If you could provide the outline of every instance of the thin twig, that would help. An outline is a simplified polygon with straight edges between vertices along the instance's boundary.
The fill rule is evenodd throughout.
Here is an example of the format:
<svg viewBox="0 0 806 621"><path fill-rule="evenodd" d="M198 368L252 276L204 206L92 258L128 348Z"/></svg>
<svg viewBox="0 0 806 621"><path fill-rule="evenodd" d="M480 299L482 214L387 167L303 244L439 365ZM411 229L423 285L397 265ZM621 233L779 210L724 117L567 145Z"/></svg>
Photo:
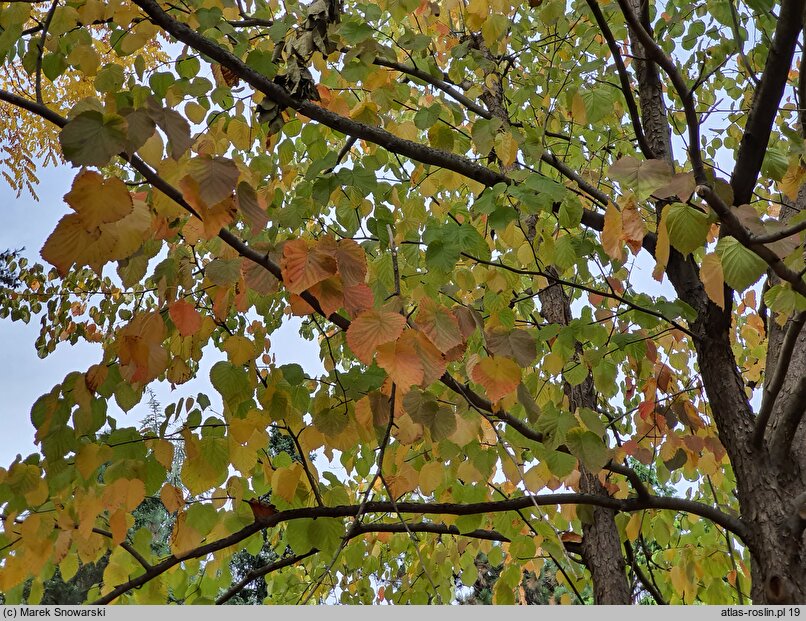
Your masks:
<svg viewBox="0 0 806 621"><path fill-rule="evenodd" d="M48 30L58 4L58 0L54 0L47 14L44 22L42 26L42 30L38 45L36 61L35 87L36 101L40 104L44 105L42 94L41 78L43 57L44 51L45 41L47 37Z"/></svg>
<svg viewBox="0 0 806 621"><path fill-rule="evenodd" d="M619 77L622 92L626 102L634 132L640 149L645 158L654 160L655 156L644 134L639 112L633 95L628 73L622 58L619 47L596 0L587 0L588 5L613 57Z"/></svg>
<svg viewBox="0 0 806 621"><path fill-rule="evenodd" d="M668 603L663 597L656 585L645 575L635 557L631 543L625 539L624 544L625 553L628 563L635 573L638 579L646 590L648 591L658 605L668 605Z"/></svg>

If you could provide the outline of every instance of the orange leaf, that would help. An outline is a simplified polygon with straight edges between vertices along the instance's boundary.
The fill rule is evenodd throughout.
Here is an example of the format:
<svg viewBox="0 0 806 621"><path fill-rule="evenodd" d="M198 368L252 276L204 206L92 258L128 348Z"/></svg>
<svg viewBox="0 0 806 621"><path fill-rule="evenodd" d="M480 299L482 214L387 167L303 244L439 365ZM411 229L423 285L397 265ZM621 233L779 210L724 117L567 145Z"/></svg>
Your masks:
<svg viewBox="0 0 806 621"><path fill-rule="evenodd" d="M482 385L487 392L487 396L492 402L496 402L516 389L521 380L521 369L514 360L507 358L495 356L481 359L472 369L472 379Z"/></svg>
<svg viewBox="0 0 806 621"><path fill-rule="evenodd" d="M145 382L156 378L167 366L168 358L167 351L161 346L166 334L165 325L159 313L140 313L134 316L131 321L118 332L118 354L124 378L132 382Z"/></svg>
<svg viewBox="0 0 806 621"><path fill-rule="evenodd" d="M182 490L168 483L166 483L160 491L160 499L168 512L173 513L184 507L185 503Z"/></svg>
<svg viewBox="0 0 806 621"><path fill-rule="evenodd" d="M344 294L342 280L338 277L334 276L325 279L311 287L311 292L319 302L322 309L327 316L337 312L344 304Z"/></svg>
<svg viewBox="0 0 806 621"><path fill-rule="evenodd" d="M278 512L275 505L255 499L245 500L252 510L254 518L256 522L267 519Z"/></svg>
<svg viewBox="0 0 806 621"><path fill-rule="evenodd" d="M418 330L408 330L405 336L411 339L419 357L423 370L423 376L422 385L428 385L440 378L445 372L447 366L447 362L445 358L441 353L423 333Z"/></svg>
<svg viewBox="0 0 806 621"><path fill-rule="evenodd" d="M282 275L285 286L290 292L298 294L306 290L315 284L327 278L336 274L337 267L335 258L327 252L323 252L318 243L300 239L287 241L283 249L283 257L281 261Z"/></svg>
<svg viewBox="0 0 806 621"><path fill-rule="evenodd" d="M423 381L423 369L421 361L411 339L404 335L395 342L383 344L377 348L377 362L380 367L386 370L390 377L397 385L401 392L407 391L410 387Z"/></svg>
<svg viewBox="0 0 806 621"><path fill-rule="evenodd" d="M176 326L182 336L189 336L195 334L200 329L202 322L202 317L195 308L194 305L183 299L174 302L169 305L169 315L171 319Z"/></svg>
<svg viewBox="0 0 806 621"><path fill-rule="evenodd" d="M354 317L365 310L372 308L374 304L374 295L368 285L364 283L355 285L344 288L344 307L350 317Z"/></svg>
<svg viewBox="0 0 806 621"><path fill-rule="evenodd" d="M621 213L623 230L622 237L626 242L633 254L637 254L641 247L642 242L646 232L646 228L640 213L633 203L623 209Z"/></svg>
<svg viewBox="0 0 806 621"><path fill-rule="evenodd" d="M115 241L111 236L105 235L98 229L88 232L82 219L79 214L69 214L61 218L54 230L47 239L40 252L42 258L55 266L61 275L65 274L74 263L78 266L91 265L98 266L106 262L105 257L111 255L114 249Z"/></svg>
<svg viewBox="0 0 806 621"><path fill-rule="evenodd" d="M367 271L366 255L362 247L354 241L350 239L341 239L337 244L335 255L339 274L340 274L345 287L349 287L365 283Z"/></svg>
<svg viewBox="0 0 806 621"><path fill-rule="evenodd" d="M124 541L128 530L125 511L121 509L110 514L109 521L109 527L112 534L112 542L115 544L119 544Z"/></svg>
<svg viewBox="0 0 806 621"><path fill-rule="evenodd" d="M347 342L349 346L358 359L366 364L371 364L373 356L379 345L396 340L402 332L406 323L406 319L398 313L386 311L367 310L360 314L352 323L346 334Z"/></svg>
<svg viewBox="0 0 806 621"><path fill-rule="evenodd" d="M191 218L183 228L186 233L192 231L196 237L200 236L206 239L211 239L217 235L220 229L231 223L235 218L237 211L234 196L226 197L220 202L210 206L201 198L201 190L197 181L188 175L179 181L179 185L186 200L195 210L201 219Z"/></svg>
<svg viewBox="0 0 806 621"><path fill-rule="evenodd" d="M289 297L289 303L292 315L297 316L303 316L312 315L317 312L300 296L292 293Z"/></svg>

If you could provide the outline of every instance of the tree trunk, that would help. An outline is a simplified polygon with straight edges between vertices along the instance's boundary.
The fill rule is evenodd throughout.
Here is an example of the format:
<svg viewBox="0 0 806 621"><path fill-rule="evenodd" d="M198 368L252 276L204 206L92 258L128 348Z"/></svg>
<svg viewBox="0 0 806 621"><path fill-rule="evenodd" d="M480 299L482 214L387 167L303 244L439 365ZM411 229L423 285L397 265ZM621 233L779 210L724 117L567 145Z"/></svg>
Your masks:
<svg viewBox="0 0 806 621"><path fill-rule="evenodd" d="M615 523L615 511L600 507L592 507L592 522L583 521L583 534L582 549L585 562L591 573L595 604L631 604L631 595L618 530ZM567 326L571 319L570 300L559 284L550 284L538 294L541 302L541 313L549 322ZM597 398L592 377L590 372L584 382L574 387L565 382L564 389L569 401L569 407L572 412L579 407L597 409ZM608 495L598 477L580 465L579 490L584 493ZM555 269L550 267L545 270L553 276L557 275ZM581 355L582 345L577 342L577 353Z"/></svg>
<svg viewBox="0 0 806 621"><path fill-rule="evenodd" d="M806 501L806 430L802 414L806 405L798 388L806 374L806 330L800 334L779 396L775 403L764 443L758 447L752 442L756 419L731 347L732 290L726 289L726 307L724 311L710 301L703 289L696 265L691 258L685 259L672 248L666 272L679 297L697 311L697 319L691 324L699 369L720 440L727 452L735 475L742 520L748 529L744 541L751 554L752 596L753 603L806 603L806 545L803 534L805 520L796 513ZM661 82L656 65L646 59L645 51L631 31L631 44L635 62L640 106L645 135L656 157L671 160L672 146ZM784 331L771 320L768 329L768 351L765 384L770 380L779 358ZM629 0L646 29L651 32L646 1ZM806 207L806 196L802 190L798 203ZM794 408L798 408L798 416L791 415Z"/></svg>

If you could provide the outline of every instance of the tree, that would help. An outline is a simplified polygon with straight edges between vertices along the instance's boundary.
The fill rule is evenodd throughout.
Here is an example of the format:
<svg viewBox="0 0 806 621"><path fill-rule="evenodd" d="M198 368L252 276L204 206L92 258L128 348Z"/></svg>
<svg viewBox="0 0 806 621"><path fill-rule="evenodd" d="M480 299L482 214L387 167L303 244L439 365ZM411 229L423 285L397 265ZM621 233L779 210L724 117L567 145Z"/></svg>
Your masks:
<svg viewBox="0 0 806 621"><path fill-rule="evenodd" d="M527 601L523 576L539 577L548 558L558 571L539 586L563 594L591 593L594 602L806 603L806 355L804 92L798 47L805 0L706 2L693 7L623 0L614 3L481 0L279 3L256 0L125 1L0 2L4 176L15 190L32 189L37 158L79 168L64 201L70 208L40 249L46 266L19 262L19 284L0 295L0 314L19 321L41 314L40 355L80 338L103 345L98 363L71 374L33 404L31 418L41 450L0 471L3 522L0 588L9 603L37 592L56 572L108 558L95 602L221 602L262 576L271 602L451 603L480 577L476 559L485 559L493 603ZM156 429L128 426L125 416L154 381L181 387L197 373L203 351L213 358L210 395L181 396ZM270 337L288 315L304 318L300 336L319 342L324 372L276 363ZM136 522L134 511L150 497L175 514L168 555L154 551L152 530ZM266 542L291 552L233 579L229 561L243 549L256 556ZM300 458L266 452L271 430L280 430ZM177 438L184 448L180 487L170 480ZM270 495L272 506L252 510L245 501Z"/></svg>

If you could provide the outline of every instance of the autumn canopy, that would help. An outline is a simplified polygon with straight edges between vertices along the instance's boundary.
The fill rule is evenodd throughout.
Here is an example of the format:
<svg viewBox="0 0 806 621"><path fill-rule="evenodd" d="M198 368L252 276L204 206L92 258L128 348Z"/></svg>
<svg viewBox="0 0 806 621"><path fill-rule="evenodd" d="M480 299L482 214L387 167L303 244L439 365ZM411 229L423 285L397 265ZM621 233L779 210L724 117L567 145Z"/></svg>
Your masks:
<svg viewBox="0 0 806 621"><path fill-rule="evenodd" d="M80 341L99 344L96 363L71 372L43 396L30 395L30 418L39 451L0 468L0 590L6 603L52 601L58 591L94 603L456 603L806 603L806 265L803 246L806 227L806 74L801 73L804 0L705 0L697 4L635 0L314 0L13 0L0 3L0 174L36 216L36 187L49 165L74 169L61 219L37 252L4 253L0 318L40 322L39 356ZM273 333L293 316L320 353L320 365L284 364ZM206 391L185 390L203 364ZM171 388L172 403L155 403L154 386Z"/></svg>

